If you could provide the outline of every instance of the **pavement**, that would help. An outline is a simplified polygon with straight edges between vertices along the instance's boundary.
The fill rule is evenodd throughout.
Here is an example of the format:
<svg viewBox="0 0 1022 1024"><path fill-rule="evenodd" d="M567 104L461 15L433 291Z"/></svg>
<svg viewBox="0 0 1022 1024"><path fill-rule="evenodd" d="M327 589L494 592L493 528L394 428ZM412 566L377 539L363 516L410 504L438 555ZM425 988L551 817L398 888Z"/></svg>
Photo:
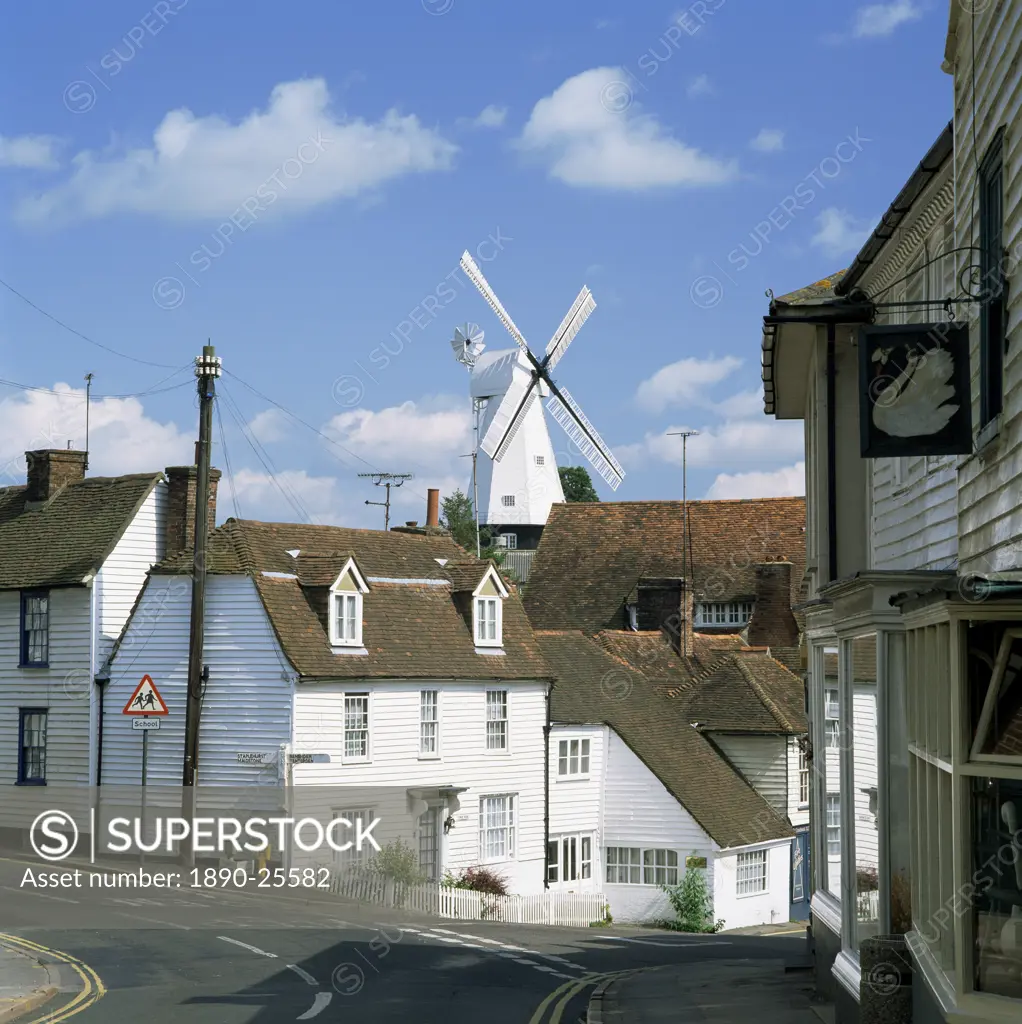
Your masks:
<svg viewBox="0 0 1022 1024"><path fill-rule="evenodd" d="M718 959L696 963L685 963L641 969L600 983L590 998L587 1024L655 1024L684 1021L688 1024L738 1024L757 1019L776 1024L819 1024L819 1018L810 1004L813 987L810 973L804 970L786 971L786 961Z"/></svg>
<svg viewBox="0 0 1022 1024"><path fill-rule="evenodd" d="M0 1024L14 1020L45 1004L58 992L58 980L45 964L14 945L0 940Z"/></svg>

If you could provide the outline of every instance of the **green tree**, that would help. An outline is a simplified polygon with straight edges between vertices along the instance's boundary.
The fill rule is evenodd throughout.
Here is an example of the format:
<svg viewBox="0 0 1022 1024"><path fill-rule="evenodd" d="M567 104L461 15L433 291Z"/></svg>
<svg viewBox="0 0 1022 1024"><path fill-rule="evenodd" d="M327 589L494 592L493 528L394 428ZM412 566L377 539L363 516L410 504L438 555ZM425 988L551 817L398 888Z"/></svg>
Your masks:
<svg viewBox="0 0 1022 1024"><path fill-rule="evenodd" d="M476 550L476 528L473 508L470 498L458 489L441 501L441 525L449 531L454 541L473 555ZM481 558L492 559L499 564L503 558L503 551L493 545L495 540L492 530L484 526L480 530Z"/></svg>
<svg viewBox="0 0 1022 1024"><path fill-rule="evenodd" d="M561 466L558 471L566 502L596 502L600 500L591 481L588 471L582 466Z"/></svg>

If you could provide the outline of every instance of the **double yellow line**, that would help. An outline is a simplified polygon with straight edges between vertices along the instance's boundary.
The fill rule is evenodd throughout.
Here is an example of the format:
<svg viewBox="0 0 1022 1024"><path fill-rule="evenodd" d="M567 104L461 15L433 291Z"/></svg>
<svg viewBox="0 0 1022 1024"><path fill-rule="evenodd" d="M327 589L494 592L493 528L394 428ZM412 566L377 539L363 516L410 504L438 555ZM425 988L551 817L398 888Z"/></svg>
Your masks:
<svg viewBox="0 0 1022 1024"><path fill-rule="evenodd" d="M74 970L82 980L83 988L71 1001L62 1006L34 1019L26 1024L57 1024L93 1005L106 994L106 988L96 972L81 960L65 952L54 950L26 939L5 933L0 933L0 940L21 949L29 955L43 954L48 958L66 964Z"/></svg>
<svg viewBox="0 0 1022 1024"><path fill-rule="evenodd" d="M579 979L566 982L549 994L538 1007L530 1019L529 1024L560 1024L565 1010L572 998L585 988L593 987L611 979L635 973L640 969L585 975ZM550 1017L545 1019L545 1015L550 1009Z"/></svg>

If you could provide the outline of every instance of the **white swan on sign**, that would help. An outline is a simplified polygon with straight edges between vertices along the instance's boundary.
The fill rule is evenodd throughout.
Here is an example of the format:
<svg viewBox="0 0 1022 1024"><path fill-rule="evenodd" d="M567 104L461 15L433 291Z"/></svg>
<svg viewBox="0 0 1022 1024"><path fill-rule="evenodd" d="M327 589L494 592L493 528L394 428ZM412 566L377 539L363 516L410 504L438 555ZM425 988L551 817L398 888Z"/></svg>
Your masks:
<svg viewBox="0 0 1022 1024"><path fill-rule="evenodd" d="M945 404L955 396L955 388L948 383L955 369L951 354L946 349L934 349L924 354L909 353L905 370L877 395L872 414L874 425L888 435L898 437L930 436L937 433L947 425L959 408L959 404Z"/></svg>

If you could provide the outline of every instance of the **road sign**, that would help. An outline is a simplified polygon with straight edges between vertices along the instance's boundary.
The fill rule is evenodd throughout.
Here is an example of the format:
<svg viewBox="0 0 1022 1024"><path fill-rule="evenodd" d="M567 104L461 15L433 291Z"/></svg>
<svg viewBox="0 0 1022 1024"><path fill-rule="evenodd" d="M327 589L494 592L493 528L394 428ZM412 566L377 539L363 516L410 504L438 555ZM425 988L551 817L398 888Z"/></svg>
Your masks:
<svg viewBox="0 0 1022 1024"><path fill-rule="evenodd" d="M238 752L236 755L237 763L249 765L265 765L273 763L276 759L276 754L272 753L258 752Z"/></svg>
<svg viewBox="0 0 1022 1024"><path fill-rule="evenodd" d="M150 676L146 674L142 678L135 690L122 710L122 714L129 715L167 715L169 711Z"/></svg>
<svg viewBox="0 0 1022 1024"><path fill-rule="evenodd" d="M132 720L132 729L135 731L149 731L158 730L160 726L160 718L145 717L145 718L134 717Z"/></svg>

